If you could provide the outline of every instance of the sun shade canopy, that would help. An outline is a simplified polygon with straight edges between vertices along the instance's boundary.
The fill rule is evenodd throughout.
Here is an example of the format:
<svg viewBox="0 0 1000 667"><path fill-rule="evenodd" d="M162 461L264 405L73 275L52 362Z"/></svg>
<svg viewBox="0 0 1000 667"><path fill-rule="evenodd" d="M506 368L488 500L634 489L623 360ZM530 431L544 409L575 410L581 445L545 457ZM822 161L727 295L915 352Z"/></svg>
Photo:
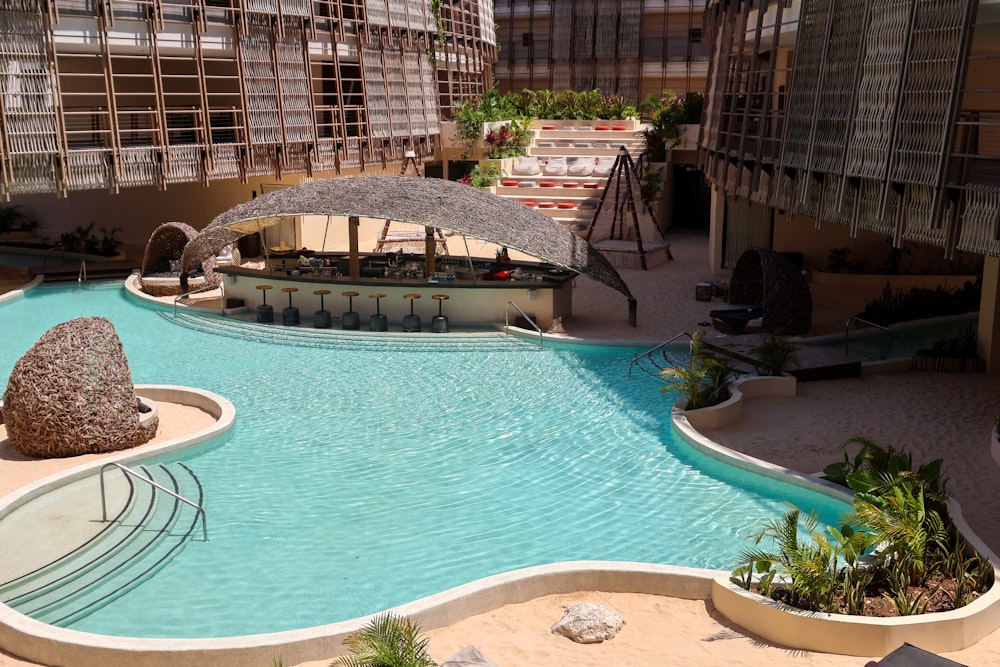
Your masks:
<svg viewBox="0 0 1000 667"><path fill-rule="evenodd" d="M315 181L267 193L230 209L217 217L185 247L182 258L183 275L239 238L280 222L287 217L308 215L376 218L434 227L515 249L545 262L586 275L626 295L632 312L636 302L625 282L606 258L587 242L566 229L556 221L528 207L467 185L441 179L382 176L364 176Z"/></svg>

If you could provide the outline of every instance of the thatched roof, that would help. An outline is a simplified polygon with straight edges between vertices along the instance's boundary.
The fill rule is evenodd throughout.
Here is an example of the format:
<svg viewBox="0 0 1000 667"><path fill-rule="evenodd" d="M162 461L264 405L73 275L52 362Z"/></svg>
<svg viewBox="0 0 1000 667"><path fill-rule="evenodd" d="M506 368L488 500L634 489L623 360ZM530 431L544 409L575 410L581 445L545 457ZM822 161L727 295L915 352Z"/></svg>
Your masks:
<svg viewBox="0 0 1000 667"><path fill-rule="evenodd" d="M179 266L184 248L189 241L198 236L198 231L188 224L181 222L168 222L159 226L152 232L146 245L140 271L140 283L143 290L155 296L170 296L182 293L179 270L177 275L178 283L169 285L143 282L142 278L158 272L158 265L161 259L176 260ZM214 253L201 261L201 267L206 282L215 285L221 282L221 276L214 272L217 261Z"/></svg>
<svg viewBox="0 0 1000 667"><path fill-rule="evenodd" d="M812 301L808 282L796 265L779 253L768 249L753 248L744 252L737 261L730 280L729 301L735 304L758 305L763 307L762 325L765 330L784 335L799 335L807 333L811 326Z"/></svg>
<svg viewBox="0 0 1000 667"><path fill-rule="evenodd" d="M141 421L129 368L121 343L111 322L101 317L75 319L53 327L14 365L3 399L3 418L11 445L20 452L29 456L49 458L121 450L145 443L156 434L157 420Z"/></svg>
<svg viewBox="0 0 1000 667"><path fill-rule="evenodd" d="M185 249L182 260L182 271L188 270L240 236L256 232L290 216L310 215L376 218L434 227L516 249L548 263L586 275L611 287L626 296L633 307L635 302L628 287L612 265L595 248L545 215L530 208L476 188L443 179L375 176L363 176L310 182L270 192L232 208L214 219Z"/></svg>

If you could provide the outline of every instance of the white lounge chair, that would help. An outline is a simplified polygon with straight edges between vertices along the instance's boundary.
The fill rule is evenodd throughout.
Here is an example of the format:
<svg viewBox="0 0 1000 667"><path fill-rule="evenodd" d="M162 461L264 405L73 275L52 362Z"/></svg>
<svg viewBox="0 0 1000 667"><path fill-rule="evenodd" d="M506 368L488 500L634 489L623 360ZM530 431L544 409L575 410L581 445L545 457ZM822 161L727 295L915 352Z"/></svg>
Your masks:
<svg viewBox="0 0 1000 667"><path fill-rule="evenodd" d="M593 170L593 175L601 177L605 177L609 176L614 165L616 157L612 156L602 156L597 158L596 164Z"/></svg>

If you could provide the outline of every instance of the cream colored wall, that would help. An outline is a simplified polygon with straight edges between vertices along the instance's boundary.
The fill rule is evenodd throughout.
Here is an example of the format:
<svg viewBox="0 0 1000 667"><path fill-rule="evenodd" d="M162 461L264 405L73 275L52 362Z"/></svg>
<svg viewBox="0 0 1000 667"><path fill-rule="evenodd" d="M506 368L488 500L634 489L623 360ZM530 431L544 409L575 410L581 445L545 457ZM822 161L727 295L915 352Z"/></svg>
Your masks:
<svg viewBox="0 0 1000 667"><path fill-rule="evenodd" d="M103 190L70 192L65 198L52 194L24 195L12 197L10 204L23 206L22 210L39 221L39 234L55 241L61 233L94 223L94 233L100 234L100 229L121 228L118 237L129 246L143 248L153 230L162 223L174 221L184 222L200 230L216 216L236 205L251 200L254 191L261 195L263 184L277 183L293 185L306 181L305 174L294 173L279 179L268 177L253 177L245 184L236 179L213 181L206 187L199 184L170 184L163 192L154 187L126 188L116 195ZM381 167L367 169L365 175L398 174L399 167L397 162L384 171ZM337 177L336 172L314 172L314 180ZM353 175L357 170L345 170L340 176Z"/></svg>
<svg viewBox="0 0 1000 667"><path fill-rule="evenodd" d="M982 293L980 303L980 311L977 335L979 354L987 360L987 373L1000 373L1000 258L994 257L986 257L984 264Z"/></svg>
<svg viewBox="0 0 1000 667"><path fill-rule="evenodd" d="M240 298L253 309L261 302L260 291L255 288L259 284L270 284L274 287L267 296L267 303L275 308L276 321L280 321L280 311L288 305L288 296L279 290L283 287L297 287L299 291L293 294L292 302L304 317L311 317L313 312L319 309L319 297L312 294L315 289L330 289L332 293L325 297L326 309L337 315L347 310L347 298L340 295L344 291L358 291L361 295L354 298L354 310L360 314L363 328L367 328L368 319L376 310L374 300L368 296L376 293L387 294L380 302L380 311L388 317L391 329L398 329L404 315L409 314L409 301L402 298L405 293L421 293L422 297L414 301L414 313L421 316L422 322L429 332L431 318L438 312L438 304L430 295L444 292L450 297L442 306L444 316L448 316L451 324L483 324L504 322L507 302L512 301L534 318L543 331L551 326L553 318L571 314L571 284L555 289L540 289L534 282L526 281L523 288L506 288L491 289L487 287L459 288L437 285L416 285L412 283L396 286L383 284L321 283L311 281L273 280L265 276L226 276L224 290L227 297ZM518 313L511 308L510 318L512 325Z"/></svg>

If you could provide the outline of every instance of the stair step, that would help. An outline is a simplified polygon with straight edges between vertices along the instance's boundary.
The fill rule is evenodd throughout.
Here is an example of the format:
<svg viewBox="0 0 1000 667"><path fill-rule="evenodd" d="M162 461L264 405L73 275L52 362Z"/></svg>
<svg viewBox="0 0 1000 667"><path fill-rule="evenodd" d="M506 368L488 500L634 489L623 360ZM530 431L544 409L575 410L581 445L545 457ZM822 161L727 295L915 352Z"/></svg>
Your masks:
<svg viewBox="0 0 1000 667"><path fill-rule="evenodd" d="M8 605L34 618L54 625L65 626L92 613L133 589L158 571L183 549L194 534L200 538L200 517L197 510L139 480L118 471L122 479L113 480L116 471L106 470L105 475L109 483L125 485L129 488L125 506L99 534L85 543L53 554L49 563L28 574L0 585L0 598ZM199 504L203 501L201 487L192 471L181 463L171 465L141 466L134 471Z"/></svg>

